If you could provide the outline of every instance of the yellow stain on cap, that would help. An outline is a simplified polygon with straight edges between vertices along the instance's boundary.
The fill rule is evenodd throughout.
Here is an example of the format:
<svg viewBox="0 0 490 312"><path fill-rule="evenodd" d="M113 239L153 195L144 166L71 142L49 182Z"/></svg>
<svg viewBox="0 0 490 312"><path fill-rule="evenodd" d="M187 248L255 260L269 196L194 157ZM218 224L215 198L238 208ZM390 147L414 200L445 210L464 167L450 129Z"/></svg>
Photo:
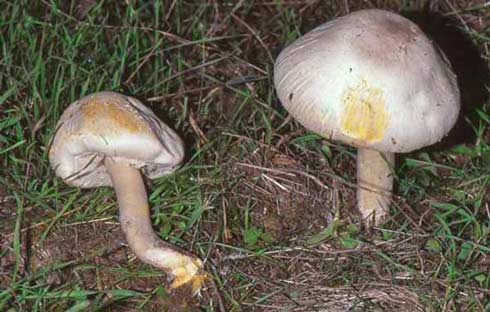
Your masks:
<svg viewBox="0 0 490 312"><path fill-rule="evenodd" d="M109 99L92 99L82 104L80 109L83 114L84 123L86 123L92 126L92 128L96 128L100 131L109 130L120 132L138 133L145 130L145 125L136 117L134 113L121 108L116 102L118 99L113 100Z"/></svg>
<svg viewBox="0 0 490 312"><path fill-rule="evenodd" d="M380 88L369 87L366 81L362 80L360 84L352 88L348 88L344 93L341 100L344 107L343 114L341 120L341 127L345 134L357 139L368 142L373 142L381 140L384 135L384 131L388 123L388 116L385 110L385 101L383 92Z"/></svg>

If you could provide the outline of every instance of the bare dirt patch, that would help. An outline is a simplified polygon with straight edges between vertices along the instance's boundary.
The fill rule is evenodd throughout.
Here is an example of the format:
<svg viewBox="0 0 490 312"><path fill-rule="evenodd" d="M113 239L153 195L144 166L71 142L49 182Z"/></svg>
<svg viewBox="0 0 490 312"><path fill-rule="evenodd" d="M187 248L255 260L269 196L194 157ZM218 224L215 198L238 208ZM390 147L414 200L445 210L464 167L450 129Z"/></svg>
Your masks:
<svg viewBox="0 0 490 312"><path fill-rule="evenodd" d="M247 149L245 156L241 159L231 156L226 166L228 172L235 177L237 182L231 191L227 192L228 199L234 201L238 207L249 211L253 225L262 228L273 236L277 242L290 242L296 244L304 243L306 237L316 233L330 224L336 213L340 213L347 218L356 219L356 211L351 211L350 207L355 207L355 189L345 181L337 173L350 174L354 170L351 162L348 158L335 162L331 162L323 155L313 151L294 151L286 144L290 137L282 137L274 144L266 145L260 142L247 146L246 142L238 143L241 149ZM249 137L241 140L251 140Z"/></svg>
<svg viewBox="0 0 490 312"><path fill-rule="evenodd" d="M307 173L304 166L293 158L285 154L273 152L268 155L261 154L262 150L249 155L245 159L235 162L231 173L242 176L237 185L234 195L241 200L252 200L254 208L251 212L252 221L254 225L262 228L269 233L278 241L287 241L316 231L326 226L333 220L334 198L335 190L316 177Z"/></svg>

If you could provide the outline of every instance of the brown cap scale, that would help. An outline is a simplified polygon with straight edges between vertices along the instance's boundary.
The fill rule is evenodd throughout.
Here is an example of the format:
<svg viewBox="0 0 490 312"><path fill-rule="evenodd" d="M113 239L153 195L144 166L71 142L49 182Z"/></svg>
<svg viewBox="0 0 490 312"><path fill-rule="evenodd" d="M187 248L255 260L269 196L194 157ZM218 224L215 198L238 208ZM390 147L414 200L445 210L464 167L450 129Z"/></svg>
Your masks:
<svg viewBox="0 0 490 312"><path fill-rule="evenodd" d="M184 156L183 143L177 134L166 125L149 109L136 99L114 92L101 92L86 96L68 107L61 117L52 142L49 155L51 165L59 176L71 185L86 188L104 186L114 186L118 198L121 225L130 247L141 260L160 268L174 277L172 289L189 283L195 291L199 289L205 275L202 270L202 262L195 256L159 239L152 229L146 192L141 173L151 178L156 178L172 172L180 165Z"/></svg>
<svg viewBox="0 0 490 312"><path fill-rule="evenodd" d="M274 82L281 103L293 116L307 128L328 138L358 147L358 206L364 218L377 224L386 214L390 203L393 180L391 171L394 164L394 153L409 152L435 143L442 139L455 124L460 108L460 97L455 76L445 56L417 25L402 16L382 10L361 10L333 20L314 29L284 49L276 60L274 72Z"/></svg>

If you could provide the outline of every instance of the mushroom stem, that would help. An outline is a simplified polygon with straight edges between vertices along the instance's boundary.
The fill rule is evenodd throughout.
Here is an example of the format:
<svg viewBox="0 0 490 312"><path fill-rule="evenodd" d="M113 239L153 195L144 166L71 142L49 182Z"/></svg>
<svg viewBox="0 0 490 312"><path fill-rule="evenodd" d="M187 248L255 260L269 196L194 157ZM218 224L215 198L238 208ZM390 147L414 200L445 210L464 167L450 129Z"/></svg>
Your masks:
<svg viewBox="0 0 490 312"><path fill-rule="evenodd" d="M202 261L195 256L175 246L163 241L154 233L150 219L150 210L147 200L147 196L143 180L140 172L138 169L117 163L106 157L105 165L110 176L118 199L120 218L120 222L130 248L141 260L163 270L174 277L171 288L176 288L182 285L190 283L193 291L199 290L201 284L204 280L205 275L202 271L203 266Z"/></svg>
<svg viewBox="0 0 490 312"><path fill-rule="evenodd" d="M388 213L391 200L393 185L393 180L392 169L394 166L394 153L384 152L386 153L364 148L359 148L357 156L357 181L358 185L357 196L358 206L363 218L367 224L379 224L383 217Z"/></svg>

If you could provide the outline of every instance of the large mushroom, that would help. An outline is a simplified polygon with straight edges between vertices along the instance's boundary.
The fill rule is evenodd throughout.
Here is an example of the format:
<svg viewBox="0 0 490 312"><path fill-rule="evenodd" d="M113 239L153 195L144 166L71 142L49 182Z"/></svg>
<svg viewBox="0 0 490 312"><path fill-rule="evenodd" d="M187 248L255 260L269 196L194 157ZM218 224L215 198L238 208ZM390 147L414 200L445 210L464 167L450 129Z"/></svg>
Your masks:
<svg viewBox="0 0 490 312"><path fill-rule="evenodd" d="M357 193L358 207L367 224L378 224L388 212L393 186L394 153L404 153L416 150L440 141L455 124L460 108L460 96L455 75L447 59L437 45L428 38L417 25L402 16L383 10L372 9L358 11L323 24L301 37L281 52L275 63L274 80L279 99L288 112L307 128L325 137L358 147L357 174L358 188Z"/></svg>
<svg viewBox="0 0 490 312"><path fill-rule="evenodd" d="M49 157L51 165L55 170L57 175L70 185L85 188L91 188L103 186L111 186L115 189L119 206L120 222L130 248L143 261L163 270L174 278L171 288L176 288L183 285L190 285L195 292L199 289L205 275L202 261L192 254L159 239L152 229L146 191L141 172L150 178L156 178L172 172L179 166L184 156L183 144L179 136L160 120L154 113L135 98L112 92L100 92L85 97L71 104L61 116L50 148Z"/></svg>

